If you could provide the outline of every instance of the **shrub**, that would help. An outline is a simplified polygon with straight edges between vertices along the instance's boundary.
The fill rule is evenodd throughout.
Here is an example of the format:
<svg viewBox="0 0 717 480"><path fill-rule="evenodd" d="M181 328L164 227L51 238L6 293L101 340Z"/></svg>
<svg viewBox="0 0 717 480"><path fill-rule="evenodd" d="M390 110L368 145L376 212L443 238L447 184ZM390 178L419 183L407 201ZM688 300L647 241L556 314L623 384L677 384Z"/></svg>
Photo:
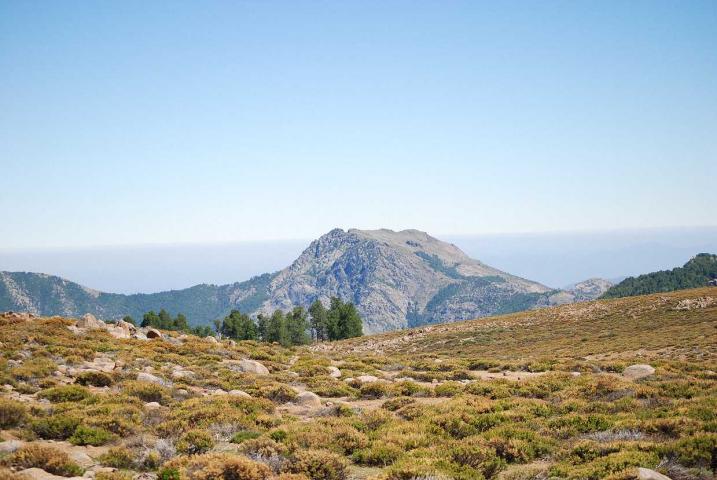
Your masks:
<svg viewBox="0 0 717 480"><path fill-rule="evenodd" d="M90 397L91 393L84 387L76 385L65 385L44 390L38 393L38 398L44 398L54 403L69 402L78 402Z"/></svg>
<svg viewBox="0 0 717 480"><path fill-rule="evenodd" d="M174 480L173 474L176 470L182 480L265 480L271 477L272 471L265 465L253 461L244 457L215 453L176 458L165 464L162 472L165 476L161 480Z"/></svg>
<svg viewBox="0 0 717 480"><path fill-rule="evenodd" d="M210 433L205 430L195 429L186 433L181 437L176 446L178 452L192 455L206 453L214 446L214 441Z"/></svg>
<svg viewBox="0 0 717 480"><path fill-rule="evenodd" d="M503 460L497 456L495 449L482 443L482 441L477 439L468 439L456 444L450 448L449 455L452 462L462 466L468 467L479 472L487 478L493 477L504 465Z"/></svg>
<svg viewBox="0 0 717 480"><path fill-rule="evenodd" d="M712 433L708 434L701 434L680 440L674 446L674 452L677 456L683 465L691 467L709 467L713 469L717 466L717 434Z"/></svg>
<svg viewBox="0 0 717 480"><path fill-rule="evenodd" d="M162 468L158 474L158 480L182 480L178 469L174 468Z"/></svg>
<svg viewBox="0 0 717 480"><path fill-rule="evenodd" d="M436 396L443 397L452 397L457 395L461 393L464 389L464 385L458 382L445 382L442 384L438 385L434 388L434 392Z"/></svg>
<svg viewBox="0 0 717 480"><path fill-rule="evenodd" d="M388 442L376 441L370 447L359 450L354 453L353 458L356 463L373 466L380 466L384 467L390 465L396 461L403 452L403 449L396 445Z"/></svg>
<svg viewBox="0 0 717 480"><path fill-rule="evenodd" d="M318 450L300 450L294 454L290 468L291 472L296 473L303 473L313 480L343 480L347 478L348 469L344 458L340 456L330 452Z"/></svg>
<svg viewBox="0 0 717 480"><path fill-rule="evenodd" d="M0 398L0 429L6 429L15 427L21 424L25 421L27 413L26 407L21 403L10 399Z"/></svg>
<svg viewBox="0 0 717 480"><path fill-rule="evenodd" d="M97 387L104 387L112 385L113 381L112 377L104 372L94 371L86 371L77 376L75 382L79 384L84 386L91 385Z"/></svg>
<svg viewBox="0 0 717 480"><path fill-rule="evenodd" d="M296 399L298 395L296 391L290 387L283 384L278 385L273 387L264 392L263 391L263 396L277 403L286 403L292 401Z"/></svg>
<svg viewBox="0 0 717 480"><path fill-rule="evenodd" d="M123 385L123 392L130 396L136 397L145 402L156 402L165 404L169 401L170 395L170 391L165 387L154 383L138 381L126 381Z"/></svg>
<svg viewBox="0 0 717 480"><path fill-rule="evenodd" d="M133 467L134 463L134 456L131 450L125 447L116 447L110 449L104 454L99 457L99 461L104 465L109 467L121 469L128 469Z"/></svg>
<svg viewBox="0 0 717 480"><path fill-rule="evenodd" d="M390 411L395 411L406 406L414 403L414 400L409 397L397 397L385 401L380 408Z"/></svg>
<svg viewBox="0 0 717 480"><path fill-rule="evenodd" d="M365 398L380 398L387 395L390 390L388 383L382 382L369 382L361 385L359 389L361 396Z"/></svg>
<svg viewBox="0 0 717 480"><path fill-rule="evenodd" d="M62 476L78 476L82 474L82 469L75 463L71 460L67 454L52 447L35 444L29 444L24 446L10 456L9 463L14 466L21 469L36 468L40 468L49 473Z"/></svg>
<svg viewBox="0 0 717 480"><path fill-rule="evenodd" d="M64 440L72 436L80 423L80 419L73 416L58 414L38 419L32 422L31 429L40 437L44 439Z"/></svg>
<svg viewBox="0 0 717 480"><path fill-rule="evenodd" d="M75 429L75 430L72 436L68 439L71 444L78 445L87 445L98 446L103 445L114 439L114 435L111 433L101 428L97 428L81 425Z"/></svg>
<svg viewBox="0 0 717 480"><path fill-rule="evenodd" d="M130 472L117 471L109 472L101 472L96 473L95 480L132 480L133 476Z"/></svg>
<svg viewBox="0 0 717 480"><path fill-rule="evenodd" d="M258 432L247 430L237 432L233 435L231 439L231 443L241 443L245 441L254 439L262 435Z"/></svg>

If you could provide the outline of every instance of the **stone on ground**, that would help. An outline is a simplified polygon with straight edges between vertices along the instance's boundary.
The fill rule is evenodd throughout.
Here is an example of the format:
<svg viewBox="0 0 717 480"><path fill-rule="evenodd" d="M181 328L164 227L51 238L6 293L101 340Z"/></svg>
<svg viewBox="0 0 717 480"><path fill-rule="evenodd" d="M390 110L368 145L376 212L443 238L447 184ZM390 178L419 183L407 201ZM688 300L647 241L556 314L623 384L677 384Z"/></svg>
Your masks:
<svg viewBox="0 0 717 480"><path fill-rule="evenodd" d="M635 364L627 367L623 372L623 376L627 378L632 380L636 380L644 378L652 375L655 373L655 369L652 366L644 364Z"/></svg>
<svg viewBox="0 0 717 480"><path fill-rule="evenodd" d="M327 368L329 372L329 376L333 378L340 378L342 375L342 373L339 368L338 368L334 366L329 366Z"/></svg>
<svg viewBox="0 0 717 480"><path fill-rule="evenodd" d="M638 468L638 480L671 480L670 478L660 473L650 469L644 468Z"/></svg>
<svg viewBox="0 0 717 480"><path fill-rule="evenodd" d="M296 402L298 404L306 407L317 408L321 407L321 401L319 396L312 392L308 391L305 391L300 393L297 397Z"/></svg>

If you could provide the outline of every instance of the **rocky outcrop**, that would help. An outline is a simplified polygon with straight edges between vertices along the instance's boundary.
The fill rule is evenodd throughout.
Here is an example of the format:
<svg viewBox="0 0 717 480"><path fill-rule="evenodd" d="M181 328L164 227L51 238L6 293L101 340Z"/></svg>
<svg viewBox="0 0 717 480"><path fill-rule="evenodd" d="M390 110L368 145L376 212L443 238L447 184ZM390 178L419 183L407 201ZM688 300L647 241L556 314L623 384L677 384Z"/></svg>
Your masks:
<svg viewBox="0 0 717 480"><path fill-rule="evenodd" d="M613 286L613 283L605 279L599 278L591 278L566 288L565 291L571 295L574 302L589 301L597 299L605 293L609 288Z"/></svg>
<svg viewBox="0 0 717 480"><path fill-rule="evenodd" d="M649 365L643 364L637 364L626 367L623 371L623 376L631 380L636 380L648 377L655 373L655 368Z"/></svg>

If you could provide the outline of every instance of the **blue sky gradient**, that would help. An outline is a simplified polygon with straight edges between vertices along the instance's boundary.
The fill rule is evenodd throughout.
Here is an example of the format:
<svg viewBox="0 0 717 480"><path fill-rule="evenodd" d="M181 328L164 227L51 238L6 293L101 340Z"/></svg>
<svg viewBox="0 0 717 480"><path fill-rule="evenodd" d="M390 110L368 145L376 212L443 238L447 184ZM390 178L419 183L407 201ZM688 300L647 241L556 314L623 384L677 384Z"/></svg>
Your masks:
<svg viewBox="0 0 717 480"><path fill-rule="evenodd" d="M335 227L416 229L447 235L703 225L717 225L717 2L616 2L366 2L49 2L0 2L0 248L110 245L313 238Z"/></svg>

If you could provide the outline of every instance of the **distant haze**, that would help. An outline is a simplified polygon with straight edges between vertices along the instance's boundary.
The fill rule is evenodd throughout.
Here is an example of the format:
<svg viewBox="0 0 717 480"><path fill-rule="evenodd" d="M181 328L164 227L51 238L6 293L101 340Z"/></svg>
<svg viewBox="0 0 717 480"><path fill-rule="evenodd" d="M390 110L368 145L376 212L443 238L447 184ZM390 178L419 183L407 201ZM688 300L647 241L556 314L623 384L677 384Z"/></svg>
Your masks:
<svg viewBox="0 0 717 480"><path fill-rule="evenodd" d="M152 292L183 288L200 283L225 284L248 279L252 276L285 268L307 247L311 239L295 240L196 245L165 245L55 249L0 250L0 270L41 272L61 276L97 290L120 293ZM561 287L592 277L600 277L610 279L680 266L698 252L717 252L717 227L656 229L574 233L550 233L458 236L434 235L440 239L454 243L472 257L498 268L553 287Z"/></svg>

